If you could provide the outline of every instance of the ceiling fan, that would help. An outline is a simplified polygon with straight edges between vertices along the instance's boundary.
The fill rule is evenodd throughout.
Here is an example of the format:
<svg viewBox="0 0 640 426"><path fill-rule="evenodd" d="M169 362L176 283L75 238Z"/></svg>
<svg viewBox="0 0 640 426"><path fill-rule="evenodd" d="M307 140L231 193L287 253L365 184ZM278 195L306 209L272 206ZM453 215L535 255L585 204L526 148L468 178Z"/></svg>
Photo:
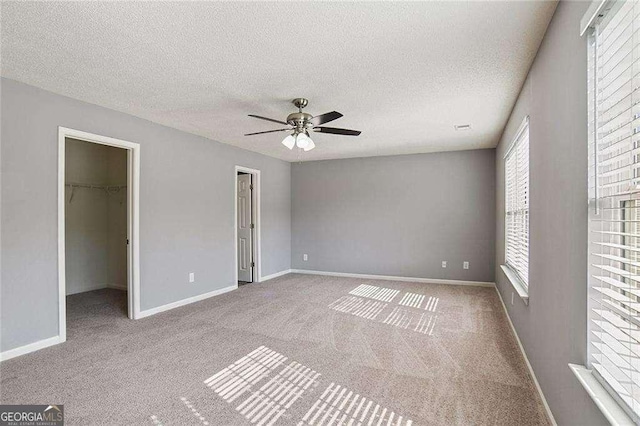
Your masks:
<svg viewBox="0 0 640 426"><path fill-rule="evenodd" d="M291 126L287 128L245 134L245 136L286 131L293 131L282 142L287 148L291 149L295 146L302 148L305 152L315 148L315 144L311 139L309 135L309 131L332 134L351 136L358 136L362 132L354 130L321 126L324 124L335 120L343 116L340 112L333 111L315 117L310 114L301 112L308 104L308 100L304 98L296 98L292 102L300 111L292 113L287 116L286 121L282 121L251 114L248 116L260 119L285 125Z"/></svg>

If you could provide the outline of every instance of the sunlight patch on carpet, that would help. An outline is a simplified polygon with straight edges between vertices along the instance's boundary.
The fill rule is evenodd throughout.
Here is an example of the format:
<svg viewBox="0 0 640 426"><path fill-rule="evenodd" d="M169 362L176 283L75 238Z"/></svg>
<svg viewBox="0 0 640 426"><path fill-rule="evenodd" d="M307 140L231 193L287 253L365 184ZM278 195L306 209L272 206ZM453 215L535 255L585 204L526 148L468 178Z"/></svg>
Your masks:
<svg viewBox="0 0 640 426"><path fill-rule="evenodd" d="M209 423L203 415L194 407L193 403L188 400L184 397L180 397L181 401L185 404L186 408L190 410L194 416L198 418L198 419L204 426L208 426L210 424Z"/></svg>
<svg viewBox="0 0 640 426"><path fill-rule="evenodd" d="M394 298L399 292L399 290L397 290L369 285L362 284L350 292L352 295L365 297L386 302L391 302Z"/></svg>
<svg viewBox="0 0 640 426"><path fill-rule="evenodd" d="M316 386L320 374L309 368L295 362L293 362L277 375L262 386L236 408L242 415L253 423L271 425L275 423L302 395L311 385Z"/></svg>
<svg viewBox="0 0 640 426"><path fill-rule="evenodd" d="M411 426L412 421L384 407L344 387L331 383L320 397L307 412L298 426L309 425L344 425L348 426L355 425L379 425Z"/></svg>
<svg viewBox="0 0 640 426"><path fill-rule="evenodd" d="M428 315L423 313L420 318L420 319L413 330L425 334L432 335L434 330L437 319L437 315Z"/></svg>
<svg viewBox="0 0 640 426"><path fill-rule="evenodd" d="M398 302L398 306L393 307L390 313L377 320L379 316L389 304L360 297L346 295L328 305L330 309L404 329L410 330L432 336L434 331L438 316L424 312L435 313L440 299L438 297L422 295L417 293L406 292ZM361 285L351 291L350 294L359 294L370 299L372 295L391 294L385 290L393 290L367 285ZM394 289L395 293L388 300L392 300L399 291ZM384 289L384 293L379 292Z"/></svg>
<svg viewBox="0 0 640 426"><path fill-rule="evenodd" d="M273 371L287 361L286 357L264 346L262 346L234 363L203 382L229 403L239 398L242 394L247 394L245 399L236 406L236 410L253 424L271 426L311 387L316 388L320 375L316 371L299 363L292 361L274 376L267 380Z"/></svg>
<svg viewBox="0 0 640 426"><path fill-rule="evenodd" d="M426 296L414 293L405 293L405 294L400 301L399 304L404 306L408 306L416 308L421 308L421 305Z"/></svg>
<svg viewBox="0 0 640 426"><path fill-rule="evenodd" d="M383 311L387 304L373 300L368 300L352 296L344 296L328 306L330 309L368 319L375 320L378 314Z"/></svg>
<svg viewBox="0 0 640 426"><path fill-rule="evenodd" d="M433 312L435 312L439 301L439 298L435 297L429 297L429 299L425 307L425 310Z"/></svg>
<svg viewBox="0 0 640 426"><path fill-rule="evenodd" d="M423 302L425 302L424 309L431 312L435 312L440 298L431 296L427 298L425 295L419 295L421 294L407 292L402 298L399 303L399 305L406 306L419 309L422 309Z"/></svg>
<svg viewBox="0 0 640 426"><path fill-rule="evenodd" d="M156 415L151 415L150 418L152 421L154 425L159 426L163 426L162 422L160 421Z"/></svg>
<svg viewBox="0 0 640 426"><path fill-rule="evenodd" d="M394 307L392 311L382 322L386 324L405 329L409 329L424 334L432 335L434 330L437 318L437 315L430 315L399 307Z"/></svg>
<svg viewBox="0 0 640 426"><path fill-rule="evenodd" d="M269 375L269 373L281 365L287 358L280 354L264 346L261 346L223 370L208 378L204 383L224 399L228 402L232 402L247 391L255 384Z"/></svg>

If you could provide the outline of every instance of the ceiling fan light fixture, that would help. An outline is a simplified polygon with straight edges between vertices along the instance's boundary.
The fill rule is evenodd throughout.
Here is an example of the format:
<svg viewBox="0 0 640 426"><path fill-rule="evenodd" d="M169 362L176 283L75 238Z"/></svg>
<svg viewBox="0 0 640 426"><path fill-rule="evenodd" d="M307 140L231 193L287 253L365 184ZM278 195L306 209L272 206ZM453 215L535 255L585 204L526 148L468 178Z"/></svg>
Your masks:
<svg viewBox="0 0 640 426"><path fill-rule="evenodd" d="M343 117L341 113L334 111L315 116L301 111L308 105L308 100L303 98L297 98L293 100L293 104L298 108L298 112L291 113L287 116L286 121L282 121L249 113L249 116L258 119L288 126L287 128L248 133L244 136L251 136L277 132L293 132L282 140L282 144L291 150L296 146L300 149L305 151L310 151L315 148L315 144L309 136L310 131L321 133L348 136L359 136L362 132L355 130L322 126L323 124L328 123Z"/></svg>
<svg viewBox="0 0 640 426"><path fill-rule="evenodd" d="M305 134L301 133L297 135L296 140L296 146L303 149L307 150L306 148L311 144L309 143L313 143L309 137Z"/></svg>
<svg viewBox="0 0 640 426"><path fill-rule="evenodd" d="M288 135L282 142L282 144L291 150L292 149L296 143L296 138L292 135Z"/></svg>
<svg viewBox="0 0 640 426"><path fill-rule="evenodd" d="M305 148L304 149L305 153L307 151L309 151L315 148L315 143L309 137L309 142Z"/></svg>

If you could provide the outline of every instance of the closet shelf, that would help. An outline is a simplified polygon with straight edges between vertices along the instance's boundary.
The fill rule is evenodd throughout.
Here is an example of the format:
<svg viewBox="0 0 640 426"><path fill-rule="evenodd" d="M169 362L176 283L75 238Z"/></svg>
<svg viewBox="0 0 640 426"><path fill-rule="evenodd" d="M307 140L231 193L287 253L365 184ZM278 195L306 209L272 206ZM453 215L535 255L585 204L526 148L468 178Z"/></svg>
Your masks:
<svg viewBox="0 0 640 426"><path fill-rule="evenodd" d="M122 189L127 188L127 185L109 185L93 184L70 182L68 182L64 185L71 188L71 192L70 196L69 203L71 203L74 197L74 192L76 188L97 189L102 190L108 195L119 193Z"/></svg>
<svg viewBox="0 0 640 426"><path fill-rule="evenodd" d="M108 185L94 184L78 183L72 182L68 182L64 185L74 188L102 189L104 190L107 189L122 189L127 187L127 185Z"/></svg>

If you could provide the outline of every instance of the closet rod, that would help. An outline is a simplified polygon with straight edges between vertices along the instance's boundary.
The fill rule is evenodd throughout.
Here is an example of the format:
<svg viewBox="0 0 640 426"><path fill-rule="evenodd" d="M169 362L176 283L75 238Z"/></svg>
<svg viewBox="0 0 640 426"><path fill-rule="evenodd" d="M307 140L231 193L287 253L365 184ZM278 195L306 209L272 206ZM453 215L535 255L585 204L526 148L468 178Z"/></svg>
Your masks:
<svg viewBox="0 0 640 426"><path fill-rule="evenodd" d="M74 183L65 183L65 186L81 188L96 189L120 189L125 188L128 186L126 185L98 185L94 184Z"/></svg>

